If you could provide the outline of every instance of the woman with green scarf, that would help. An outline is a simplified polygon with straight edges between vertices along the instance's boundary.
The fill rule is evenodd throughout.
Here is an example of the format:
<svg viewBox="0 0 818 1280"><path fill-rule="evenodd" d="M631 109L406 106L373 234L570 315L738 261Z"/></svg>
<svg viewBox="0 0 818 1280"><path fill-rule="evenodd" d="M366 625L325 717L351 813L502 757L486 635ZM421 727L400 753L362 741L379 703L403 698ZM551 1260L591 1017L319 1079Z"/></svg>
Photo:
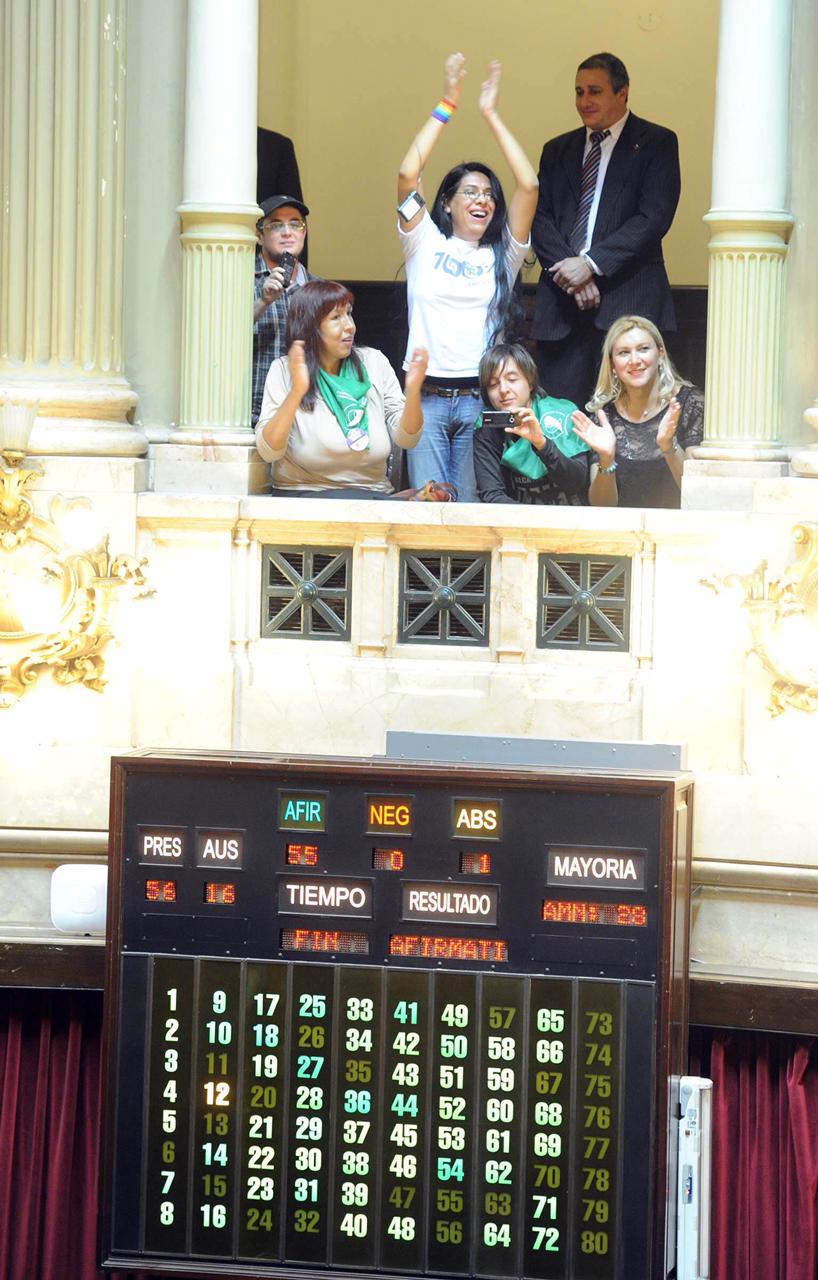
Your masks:
<svg viewBox="0 0 818 1280"><path fill-rule="evenodd" d="M315 279L295 292L289 305L286 342L289 354L272 362L266 381L255 439L260 455L273 466L273 494L277 496L389 498L394 490L387 476L387 465L393 445L410 450L419 440L423 423L420 395L428 358L425 349L414 350L405 375L405 395L386 357L376 349L354 347L353 295L342 284Z"/></svg>
<svg viewBox="0 0 818 1280"><path fill-rule="evenodd" d="M549 397L538 385L537 368L527 349L520 344L498 343L482 356L479 368L480 390L485 408L504 411L504 419L513 416L513 426L504 422L496 426L482 416L477 420L474 441L474 459L477 488L481 502L563 505L580 505L586 503L590 478L590 449L573 431L571 416L577 408L572 402Z"/></svg>

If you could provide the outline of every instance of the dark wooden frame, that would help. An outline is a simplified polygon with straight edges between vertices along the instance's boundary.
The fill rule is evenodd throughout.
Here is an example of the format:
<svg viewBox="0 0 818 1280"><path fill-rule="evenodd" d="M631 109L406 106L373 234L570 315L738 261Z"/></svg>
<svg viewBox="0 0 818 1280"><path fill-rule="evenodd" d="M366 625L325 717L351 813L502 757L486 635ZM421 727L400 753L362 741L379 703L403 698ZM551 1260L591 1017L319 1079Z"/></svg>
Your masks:
<svg viewBox="0 0 818 1280"><path fill-rule="evenodd" d="M652 1275L664 1278L669 1124L670 1080L686 1071L687 1051L689 938L693 784L690 775L661 773L638 775L601 770L513 769L376 760L191 752L177 754L140 752L111 759L110 848L113 855L108 884L108 923L103 1055L105 1068L101 1187L112 1186L117 1062L109 1047L116 1044L121 943L122 856L124 845L126 785L128 773L181 774L281 775L291 771L325 781L330 770L335 782L357 782L366 787L398 781L402 789L430 783L465 784L470 789L524 789L533 785L577 792L615 788L622 794L658 797L660 807L660 868L666 871L660 882L660 953L657 977L656 1116L654 1147L654 1218ZM100 1243L110 1238L110 1204L100 1204ZM185 1270L205 1275L195 1265Z"/></svg>

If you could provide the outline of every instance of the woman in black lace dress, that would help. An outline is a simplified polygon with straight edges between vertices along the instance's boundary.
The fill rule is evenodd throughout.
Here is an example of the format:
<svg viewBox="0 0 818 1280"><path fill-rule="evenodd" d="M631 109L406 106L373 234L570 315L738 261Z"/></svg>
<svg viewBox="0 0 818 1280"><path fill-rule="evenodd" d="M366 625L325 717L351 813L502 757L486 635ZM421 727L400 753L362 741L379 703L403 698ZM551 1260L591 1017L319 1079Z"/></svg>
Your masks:
<svg viewBox="0 0 818 1280"><path fill-rule="evenodd" d="M679 508L683 463L690 450L702 441L704 402L702 392L681 378L670 361L660 333L652 322L641 316L624 316L615 321L606 334L599 376L593 397L587 406L590 417L578 410L573 416L575 433L596 452L598 464L588 497L591 505Z"/></svg>

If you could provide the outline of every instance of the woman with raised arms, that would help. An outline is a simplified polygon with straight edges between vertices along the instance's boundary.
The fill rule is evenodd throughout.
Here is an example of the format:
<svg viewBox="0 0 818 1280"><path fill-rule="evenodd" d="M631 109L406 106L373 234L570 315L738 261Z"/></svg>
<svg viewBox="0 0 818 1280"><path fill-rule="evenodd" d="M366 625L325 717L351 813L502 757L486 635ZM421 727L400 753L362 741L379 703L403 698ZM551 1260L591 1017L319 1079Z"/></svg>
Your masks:
<svg viewBox="0 0 818 1280"><path fill-rule="evenodd" d="M474 424L481 410L478 372L481 355L492 344L510 335L514 284L524 260L537 201L538 184L535 170L497 111L501 65L493 61L479 95L479 109L513 175L515 187L508 206L496 174L482 162L466 161L446 173L429 212L425 207L422 173L436 142L459 105L465 69L464 55L455 52L445 62L443 96L412 142L400 166L398 180L399 233L406 264L409 323L406 369L410 368L410 353L419 347L429 350L428 370L422 393L424 436L408 459L410 482L418 488L431 479L454 483L461 501L476 501L473 456Z"/></svg>

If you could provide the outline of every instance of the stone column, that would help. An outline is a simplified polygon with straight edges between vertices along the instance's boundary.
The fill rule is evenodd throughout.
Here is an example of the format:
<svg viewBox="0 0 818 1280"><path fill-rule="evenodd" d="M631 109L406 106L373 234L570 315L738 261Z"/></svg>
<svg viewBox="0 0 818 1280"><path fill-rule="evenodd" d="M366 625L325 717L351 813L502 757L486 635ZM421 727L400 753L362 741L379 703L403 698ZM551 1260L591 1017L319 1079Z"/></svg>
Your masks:
<svg viewBox="0 0 818 1280"><path fill-rule="evenodd" d="M258 0L189 0L183 201L180 206L183 273L180 429L169 433L170 444L156 447L155 488L242 492L262 487L267 480L267 469L256 454L250 425L253 283L256 220L261 214L255 201L257 102Z"/></svg>
<svg viewBox="0 0 818 1280"><path fill-rule="evenodd" d="M711 228L708 320L705 440L697 458L726 461L731 466L717 469L723 475L780 474L784 466L737 468L735 463L783 463L787 455L782 443L782 334L787 243L793 220L787 205L788 127L792 12L790 0L721 0L713 174L712 207L705 219ZM690 471L711 474L715 468L697 468L695 462Z"/></svg>
<svg viewBox="0 0 818 1280"><path fill-rule="evenodd" d="M137 400L124 375L122 336L124 208L123 168L124 162L125 0L0 0L0 46L3 74L0 90L0 184L0 395L29 396L39 399L39 417L30 441L33 454L137 457L147 450L146 438L126 420Z"/></svg>

